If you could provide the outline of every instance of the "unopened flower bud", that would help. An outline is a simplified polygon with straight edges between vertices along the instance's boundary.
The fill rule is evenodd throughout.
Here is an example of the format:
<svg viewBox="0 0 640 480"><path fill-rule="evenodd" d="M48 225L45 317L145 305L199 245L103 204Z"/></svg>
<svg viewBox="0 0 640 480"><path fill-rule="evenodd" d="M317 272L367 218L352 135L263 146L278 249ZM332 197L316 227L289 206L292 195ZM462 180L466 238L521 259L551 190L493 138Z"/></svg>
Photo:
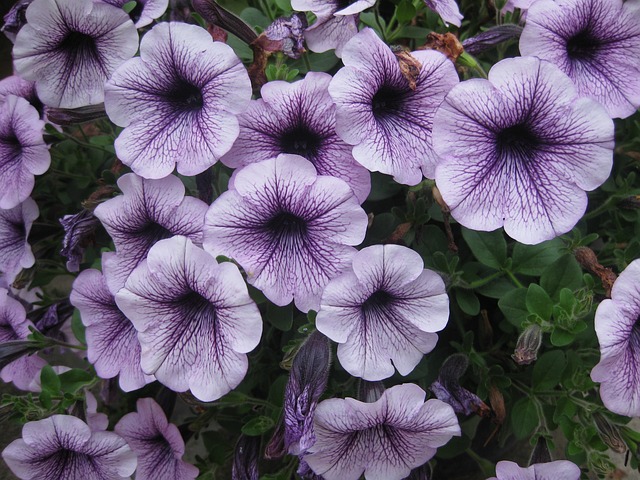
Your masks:
<svg viewBox="0 0 640 480"><path fill-rule="evenodd" d="M462 44L466 52L472 55L477 55L498 45L503 42L513 39L519 38L522 32L523 28L514 24L505 24L491 28L463 41Z"/></svg>
<svg viewBox="0 0 640 480"><path fill-rule="evenodd" d="M608 421L608 419L599 413L594 413L593 418L597 428L600 437L607 446L617 453L623 453L627 451L627 446L623 439L617 426Z"/></svg>
<svg viewBox="0 0 640 480"><path fill-rule="evenodd" d="M258 464L260 440L259 436L253 437L242 434L239 438L235 448L232 470L232 480L259 480Z"/></svg>
<svg viewBox="0 0 640 480"><path fill-rule="evenodd" d="M539 325L534 324L527 327L520 335L516 344L515 350L512 356L513 360L519 365L527 365L533 362L537 359L537 354L541 346L542 340L542 331Z"/></svg>

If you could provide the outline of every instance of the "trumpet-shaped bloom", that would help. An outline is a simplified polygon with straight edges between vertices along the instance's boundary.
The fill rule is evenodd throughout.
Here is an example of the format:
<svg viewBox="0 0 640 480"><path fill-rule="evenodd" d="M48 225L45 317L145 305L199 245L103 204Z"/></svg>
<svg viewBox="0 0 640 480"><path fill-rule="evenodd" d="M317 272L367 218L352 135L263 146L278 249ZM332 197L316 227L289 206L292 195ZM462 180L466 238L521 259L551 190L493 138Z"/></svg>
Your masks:
<svg viewBox="0 0 640 480"><path fill-rule="evenodd" d="M18 74L27 80L35 81L38 96L45 105L63 108L74 108L101 103L104 98L104 83L119 65L134 55L138 47L138 37L136 29L124 11L114 6L89 0L34 0L26 11L27 23L18 33L13 51L14 64Z"/></svg>
<svg viewBox="0 0 640 480"><path fill-rule="evenodd" d="M160 382L178 393L190 389L195 397L203 401L212 401L226 394L240 383L247 371L248 363L246 354L255 348L259 342L262 330L262 320L256 305L249 297L246 285L237 267L231 263L218 264L213 257L194 245L187 237L177 236L159 242L151 249L146 260L139 265L116 296L117 305L134 324L142 347L141 367L148 374L154 374Z"/></svg>
<svg viewBox="0 0 640 480"><path fill-rule="evenodd" d="M413 468L420 466L434 456L438 447L443 446L454 436L460 436L460 428L455 414L449 405L434 399L424 402L426 393L415 384L403 384L387 389L375 403L364 403L351 398L325 400L317 406L315 418L316 442L304 458L313 471L326 480L358 480L363 473L366 480L399 480L408 476Z"/></svg>
<svg viewBox="0 0 640 480"><path fill-rule="evenodd" d="M36 262L27 239L33 222L39 215L38 205L29 197L23 202L12 209L0 209L0 286L7 286L12 283L22 268L29 268Z"/></svg>
<svg viewBox="0 0 640 480"><path fill-rule="evenodd" d="M612 0L567 0L560 2L549 0L538 0L528 9L525 27L520 39L520 50L523 55L533 55L555 64L573 80L579 93L600 102L612 118L624 118L633 114L640 105L640 3L632 1Z"/></svg>
<svg viewBox="0 0 640 480"><path fill-rule="evenodd" d="M612 167L613 124L603 108L594 101L578 95L570 79L554 65L532 57L502 60L491 69L488 80L476 79L463 82L451 91L436 114L434 125L434 147L440 158L436 172L436 183L454 218L463 225L474 230L491 231L503 226L507 234L522 243L535 244L567 232L579 221L587 206L586 190L594 190L606 180Z"/></svg>
<svg viewBox="0 0 640 480"><path fill-rule="evenodd" d="M44 122L40 120L38 111L24 98L8 95L0 105L0 184L2 188L0 192L0 209L9 209L15 207L29 197L35 184L34 175L44 174L49 167L51 159L48 148L43 139Z"/></svg>
<svg viewBox="0 0 640 480"><path fill-rule="evenodd" d="M130 60L120 67L106 84L105 105L107 113L113 122L125 128L115 141L117 156L136 173L146 178L163 178L170 174L176 166L179 173L186 175L196 175L207 169L229 150L239 133L237 115L245 110L251 98L251 86L247 72L239 59L228 45L213 41L210 34L200 27L181 23L160 23L144 36L140 46L140 56Z"/></svg>
<svg viewBox="0 0 640 480"><path fill-rule="evenodd" d="M455 0L424 0L427 7L436 12L446 24L452 24L460 28L463 16L460 12L458 5L456 4Z"/></svg>
<svg viewBox="0 0 640 480"><path fill-rule="evenodd" d="M591 378L596 382L600 382L600 396L607 409L618 414L635 417L640 415L640 321L640 288L638 282L640 275L640 260L635 260L621 273L613 286L610 299L603 300L596 311L595 328L600 345L601 355L600 362L592 369Z"/></svg>
<svg viewBox="0 0 640 480"><path fill-rule="evenodd" d="M223 163L233 168L273 158L283 153L300 155L312 162L320 175L328 175L343 179L349 184L360 202L364 202L370 190L370 176L367 170L355 162L351 154L351 147L339 138L335 131L335 106L327 90L331 77L325 73L309 72L303 80L292 83L277 81L268 82L261 89L261 99L252 101L247 111L239 117L240 125L240 135L230 151L221 159Z"/></svg>
<svg viewBox="0 0 640 480"><path fill-rule="evenodd" d="M434 114L448 92L458 81L458 76L452 63L442 53L430 50L411 52L412 58L420 64L413 66L416 70L413 82L401 70L400 60L372 29L366 28L349 41L343 52L344 67L335 75L329 86L329 92L336 104L336 133L347 143L354 146L352 152L355 159L369 170L393 175L397 182L410 185L418 184L424 175L433 179L437 159L432 147L432 130Z"/></svg>
<svg viewBox="0 0 640 480"><path fill-rule="evenodd" d="M164 14L167 9L170 0L136 0L136 4L132 11L129 12L129 16L137 28L140 28L148 25ZM115 6L121 9L129 0L101 0L104 2Z"/></svg>
<svg viewBox="0 0 640 480"><path fill-rule="evenodd" d="M103 254L103 264L109 268L106 274L107 283L112 292L117 292L124 284L129 274L146 256L152 246L158 241L176 235L185 235L198 245L202 245L202 229L207 206L204 202L194 197L185 196L185 187L178 177L172 176L157 180L147 180L130 173L118 178L118 185L123 194L100 204L93 213L102 223L114 242L117 254Z"/></svg>
<svg viewBox="0 0 640 480"><path fill-rule="evenodd" d="M16 75L13 75L0 80L0 104L4 103L9 95L13 95L24 98L40 112L42 111L42 105L36 94L35 86L35 82L28 81Z"/></svg>
<svg viewBox="0 0 640 480"><path fill-rule="evenodd" d="M443 280L435 272L425 269L420 255L408 248L396 245L375 245L362 250L354 256L351 269L329 283L324 291L316 321L317 329L339 344L337 355L342 366L351 374L372 381L381 380L394 374L394 365L403 376L412 371L425 354L434 349L438 337L434 332L442 330L448 321L449 311L448 299Z"/></svg>
<svg viewBox="0 0 640 480"><path fill-rule="evenodd" d="M185 450L185 444L177 427L173 424L169 423L161 407L151 398L142 398L137 401L137 412L129 413L120 419L113 430L123 437L136 455L138 460L138 464L136 472L136 480L194 480L198 475L199 469L181 460Z"/></svg>
<svg viewBox="0 0 640 480"><path fill-rule="evenodd" d="M54 415L46 419L27 423L23 428L21 439L16 440L4 449L2 457L15 475L24 480L54 480L65 479L118 480L130 478L136 467L136 457L123 438L113 432L99 431L92 431L86 423L75 417L67 415Z"/></svg>
<svg viewBox="0 0 640 480"><path fill-rule="evenodd" d="M364 238L368 218L348 186L343 180L326 176L319 176L311 163L296 155L283 154L274 159L249 165L238 171L232 179L232 187L218 198L208 210L205 221L204 248L215 255L225 255L233 258L246 270L248 282L261 290L276 305L286 305L293 299L297 308L305 312L311 309L318 309L322 290L329 281L347 268L356 250L350 245L358 245Z"/></svg>
<svg viewBox="0 0 640 480"><path fill-rule="evenodd" d="M108 289L105 278L99 270L89 269L82 272L74 282L70 298L71 302L80 312L82 322L86 327L87 355L88 359L94 366L98 375L102 378L108 379L119 375L119 386L126 392L138 389L154 380L153 376L144 374L140 366L141 350L136 331L133 325L118 308L112 293Z"/></svg>
<svg viewBox="0 0 640 480"><path fill-rule="evenodd" d="M535 464L526 468L509 461L501 461L496 464L496 477L492 477L486 480L556 480L560 479L565 480L579 480L581 475L580 468L571 462L566 460L560 460L552 462Z"/></svg>

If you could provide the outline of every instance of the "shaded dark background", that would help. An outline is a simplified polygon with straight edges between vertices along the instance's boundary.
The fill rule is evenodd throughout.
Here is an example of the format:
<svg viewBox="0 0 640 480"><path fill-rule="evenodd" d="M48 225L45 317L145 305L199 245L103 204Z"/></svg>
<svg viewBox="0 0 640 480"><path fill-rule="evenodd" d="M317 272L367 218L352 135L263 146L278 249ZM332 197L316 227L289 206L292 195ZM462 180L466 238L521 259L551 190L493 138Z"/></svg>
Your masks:
<svg viewBox="0 0 640 480"><path fill-rule="evenodd" d="M11 50L12 44L3 34L0 34L0 78L3 78L12 74ZM12 0L0 0L0 16L4 17L4 16L15 2Z"/></svg>

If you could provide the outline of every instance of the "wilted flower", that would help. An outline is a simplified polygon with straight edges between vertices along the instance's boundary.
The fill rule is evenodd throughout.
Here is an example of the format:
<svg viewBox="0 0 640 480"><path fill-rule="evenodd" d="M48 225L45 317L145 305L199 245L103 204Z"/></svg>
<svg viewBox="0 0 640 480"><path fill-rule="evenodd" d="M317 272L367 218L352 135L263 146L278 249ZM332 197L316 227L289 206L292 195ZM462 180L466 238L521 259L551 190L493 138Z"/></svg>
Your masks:
<svg viewBox="0 0 640 480"><path fill-rule="evenodd" d="M210 255L194 245L186 236L175 237L157 242L150 250L147 259L140 264L128 278L125 287L116 294L117 305L132 322L138 331L138 338L142 346L141 367L148 374L154 374L159 381L174 391L183 392L189 389L195 397L203 401L212 401L219 398L237 386L243 380L248 367L247 354L258 345L262 331L262 320L256 305L249 296L246 285L237 267L229 262L220 264Z"/></svg>
<svg viewBox="0 0 640 480"><path fill-rule="evenodd" d="M32 224L39 215L39 211L37 205L30 197L12 209L0 209L0 286L7 286L11 284L22 268L29 268L36 262L27 240Z"/></svg>
<svg viewBox="0 0 640 480"><path fill-rule="evenodd" d="M357 480L364 473L366 479L400 480L409 475L411 470L427 462L436 452L437 448L447 443L452 437L460 435L460 428L452 408L439 400L429 400L425 403L425 392L414 384L401 384L386 390L376 403L364 403L351 398L343 399L331 399L321 402L316 410L315 423L316 442L304 459L315 473L327 480Z"/></svg>
<svg viewBox="0 0 640 480"><path fill-rule="evenodd" d="M136 27L139 28L149 25L156 19L162 16L167 9L170 0L136 0L136 5L129 13L130 18L134 22ZM131 0L100 0L104 2L115 6L121 8Z"/></svg>
<svg viewBox="0 0 640 480"><path fill-rule="evenodd" d="M60 254L67 257L67 269L71 272L77 272L85 249L100 222L89 210L83 208L79 213L71 215L66 215L59 220L64 229L65 233L63 240L63 247Z"/></svg>
<svg viewBox="0 0 640 480"><path fill-rule="evenodd" d="M259 480L258 464L260 445L260 436L249 436L241 434L236 444L232 469L232 480Z"/></svg>
<svg viewBox="0 0 640 480"><path fill-rule="evenodd" d="M43 139L44 122L40 120L38 112L26 99L9 94L0 105L0 184L2 188L0 192L0 209L9 209L15 207L29 197L35 184L34 175L43 174L49 167L51 159L48 148Z"/></svg>
<svg viewBox="0 0 640 480"><path fill-rule="evenodd" d="M116 68L134 55L138 47L137 31L127 15L120 9L107 4L85 0L34 0L26 11L27 22L18 34L13 51L14 64L18 74L27 80L35 81L38 96L45 105L64 108L75 108L102 102L104 98L104 83Z"/></svg>
<svg viewBox="0 0 640 480"><path fill-rule="evenodd" d="M128 479L136 469L136 457L123 438L113 432L99 431L92 432L88 425L78 418L67 415L54 415L46 419L27 423L22 429L22 438L14 441L3 450L2 457L15 475L24 480L93 479L110 480Z"/></svg>
<svg viewBox="0 0 640 480"><path fill-rule="evenodd" d="M99 270L89 269L82 272L74 282L70 298L71 302L80 312L82 322L86 326L87 358L94 366L99 377L109 379L119 375L119 384L121 389L126 392L138 389L155 379L152 375L145 375L140 366L141 349L134 326L117 307L113 295L107 287L105 276Z"/></svg>
<svg viewBox="0 0 640 480"><path fill-rule="evenodd" d="M542 343L542 331L539 325L533 324L527 327L520 335L517 340L515 350L512 356L513 360L519 365L527 365L533 362L537 359L537 355Z"/></svg>
<svg viewBox="0 0 640 480"><path fill-rule="evenodd" d="M281 17L277 19L264 30L264 35L270 40L278 43L278 49L291 58L298 59L304 53L303 38L304 31L307 27L307 23L306 16L302 13L294 13L289 17Z"/></svg>
<svg viewBox="0 0 640 480"><path fill-rule="evenodd" d="M460 27L463 17L455 0L424 0L426 6L437 13L447 25L450 24Z"/></svg>
<svg viewBox="0 0 640 480"><path fill-rule="evenodd" d="M496 477L492 477L486 480L560 480L579 480L581 473L579 468L571 462L566 460L560 460L548 463L541 463L530 466L528 468L522 467L511 461L501 461L496 464Z"/></svg>
<svg viewBox="0 0 640 480"><path fill-rule="evenodd" d="M390 377L397 369L401 375L408 375L426 354L435 348L438 337L435 333L445 328L449 315L449 303L443 280L435 272L426 269L419 254L408 248L397 245L374 245L359 251L353 258L351 269L329 282L322 296L321 307L316 320L317 329L339 344L337 355L342 366L352 375L372 381Z"/></svg>
<svg viewBox="0 0 640 480"><path fill-rule="evenodd" d="M451 88L458 83L458 76L452 63L441 53L429 50L411 52L412 61L417 62L415 76L410 81L401 67L399 59L371 28L365 28L348 43L343 52L344 67L335 75L329 86L329 92L336 104L336 132L347 144L354 145L352 153L355 159L369 170L393 175L397 182L410 185L418 184L424 175L433 179L437 158L432 148L432 128L435 111Z"/></svg>
<svg viewBox="0 0 640 480"><path fill-rule="evenodd" d="M0 29L11 42L15 42L16 35L19 31L26 23L26 18L25 11L33 0L17 0L5 15L3 19L4 21L2 28Z"/></svg>
<svg viewBox="0 0 640 480"><path fill-rule="evenodd" d="M348 185L340 179L318 175L311 163L296 155L283 154L274 159L249 165L237 171L232 180L232 187L218 198L209 209L206 216L204 232L204 248L215 255L226 255L236 260L247 273L247 281L259 289L274 303L283 306L294 300L297 308L304 312L318 309L323 288L329 281L347 268L355 251L351 245L357 245L364 239L367 217Z"/></svg>
<svg viewBox="0 0 640 480"><path fill-rule="evenodd" d="M617 426L610 422L605 416L597 412L592 415L600 437L607 446L617 453L625 453L628 448Z"/></svg>
<svg viewBox="0 0 640 480"><path fill-rule="evenodd" d="M609 0L567 0L560 2L549 0L538 0L527 10L527 20L520 41L521 55L533 55L555 64L573 80L579 94L589 97L601 103L611 117L625 118L633 114L640 105L640 9L635 1Z"/></svg>
<svg viewBox="0 0 640 480"><path fill-rule="evenodd" d="M632 417L640 416L640 324L638 320L640 316L640 259L632 262L619 276L612 288L611 299L602 300L596 311L595 320L595 329L600 344L601 356L600 361L591 371L592 380L600 383L600 396L606 408L615 413Z"/></svg>
<svg viewBox="0 0 640 480"><path fill-rule="evenodd" d="M200 27L181 23L160 23L144 36L140 46L140 56L129 60L115 72L105 86L105 107L110 119L116 124L125 128L114 142L118 157L136 173L146 178L160 179L169 175L177 165L178 172L185 175L197 175L213 165L231 146L238 135L239 128L236 115L245 110L251 98L251 86L247 72L239 59L228 45L213 41L209 33Z"/></svg>
<svg viewBox="0 0 640 480"><path fill-rule="evenodd" d="M522 243L535 244L570 231L583 214L587 205L586 190L593 190L607 179L612 166L613 124L604 110L593 100L579 97L570 79L552 64L529 57L502 60L491 69L488 80L476 79L463 82L452 90L436 113L434 124L434 148L440 157L435 177L438 187L454 218L463 225L474 230L491 231L504 225L506 233Z"/></svg>
<svg viewBox="0 0 640 480"><path fill-rule="evenodd" d="M159 180L147 180L129 172L118 179L118 187L124 193L101 204L94 210L94 215L98 217L113 240L116 248L116 254L111 253L103 254L103 265L107 266L106 280L112 292L116 293L124 284L128 275L146 256L152 246L158 241L176 235L185 235L198 245L202 245L202 228L208 205L195 197L185 196L185 185L176 177L172 175Z"/></svg>
<svg viewBox="0 0 640 480"><path fill-rule="evenodd" d="M199 472L196 467L182 460L185 450L185 444L177 427L173 424L169 423L161 407L151 398L140 398L136 404L137 412L129 413L121 418L114 428L115 432L124 438L137 457L136 480L192 480L196 478Z"/></svg>
<svg viewBox="0 0 640 480"><path fill-rule="evenodd" d="M337 176L347 182L360 202L364 202L370 191L370 173L354 160L351 154L351 147L340 139L335 132L335 106L327 90L332 76L318 72L309 72L304 79L293 83L278 81L269 82L261 88L261 99L252 101L247 111L239 116L240 126L240 134L230 151L220 161L233 168L273 158L282 153L296 154L304 157L313 163L319 175Z"/></svg>

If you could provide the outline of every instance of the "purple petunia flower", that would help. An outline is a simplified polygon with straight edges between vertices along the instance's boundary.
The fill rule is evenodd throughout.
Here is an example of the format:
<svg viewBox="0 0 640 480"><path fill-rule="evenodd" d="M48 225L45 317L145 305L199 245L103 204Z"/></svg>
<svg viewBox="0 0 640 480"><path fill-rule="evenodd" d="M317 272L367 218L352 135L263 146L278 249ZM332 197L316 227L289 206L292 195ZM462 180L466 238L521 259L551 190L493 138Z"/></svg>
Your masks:
<svg viewBox="0 0 640 480"><path fill-rule="evenodd" d="M169 4L169 0L136 0L136 4L132 11L128 13L133 23L134 21L136 27L139 28L149 25L156 19L162 16L165 12ZM131 0L100 0L106 3L121 8Z"/></svg>
<svg viewBox="0 0 640 480"><path fill-rule="evenodd" d="M136 457L123 438L113 432L99 431L92 431L86 423L75 417L67 415L54 415L46 419L27 423L22 429L22 438L14 441L3 450L2 457L15 475L24 480L90 479L117 480L129 478L136 469Z"/></svg>
<svg viewBox="0 0 640 480"><path fill-rule="evenodd" d="M125 439L138 458L138 464L136 472L136 480L194 480L198 475L198 468L181 460L185 452L185 445L179 430L175 425L168 422L165 414L160 406L151 398L142 398L137 401L137 412L130 413L121 418L113 430Z"/></svg>
<svg viewBox="0 0 640 480"><path fill-rule="evenodd" d="M581 95L589 97L599 102L604 106L611 117L625 118L633 114L640 105L640 10L638 2L617 0L565 0L561 2L549 0L540 0L531 5L527 13L527 21L519 42L522 55L533 55L556 64L572 79Z"/></svg>
<svg viewBox="0 0 640 480"><path fill-rule="evenodd" d="M400 480L409 475L412 469L423 464L433 457L437 448L445 444L454 436L459 436L461 432L455 414L449 405L434 399L425 402L425 392L415 384L401 384L386 390L376 403L364 403L351 398L325 400L318 405L315 418L316 442L304 459L315 473L327 480L357 480L364 473L366 479Z"/></svg>
<svg viewBox="0 0 640 480"><path fill-rule="evenodd" d="M449 356L442 365L437 379L433 382L429 388L435 394L437 398L452 406L455 412L469 415L475 412L481 414L485 408L488 412L488 408L484 403L477 395L471 392L460 385L460 377L464 374L468 367L468 358L465 354L460 353Z"/></svg>
<svg viewBox="0 0 640 480"><path fill-rule="evenodd" d="M268 39L277 43L279 42L280 50L290 58L299 59L305 51L303 43L304 37L304 32L307 27L307 20L304 13L294 13L289 17L280 17L276 19L265 29L264 34Z"/></svg>
<svg viewBox="0 0 640 480"><path fill-rule="evenodd" d="M5 288L0 288L0 344L6 342L20 340L25 340L31 333L28 327L34 327L33 323L26 318L26 313L24 307L16 300L8 296L8 292ZM25 355L10 363L0 370L0 378L5 382L13 382L16 387L22 390L34 391L32 384L35 377L38 376L41 369L47 362L35 354L31 355Z"/></svg>
<svg viewBox="0 0 640 480"><path fill-rule="evenodd" d="M116 254L110 253L103 254L103 263L108 269L105 276L111 292L116 293L124 284L128 275L146 256L152 246L159 240L169 238L174 235L185 235L198 245L202 245L202 229L208 205L195 197L185 196L185 188L181 180L172 175L158 180L147 180L130 173L118 178L118 185L123 194L101 204L94 210L94 215L98 217L113 240L116 248Z"/></svg>
<svg viewBox="0 0 640 480"><path fill-rule="evenodd" d="M464 226L475 230L490 231L503 226L508 235L522 243L535 244L570 231L584 213L587 205L586 190L593 190L606 180L612 167L613 123L602 107L592 100L579 97L571 80L554 65L532 57L502 60L491 69L488 80L476 79L463 82L452 90L436 113L434 124L434 147L440 158L435 177L438 187L454 218Z"/></svg>
<svg viewBox="0 0 640 480"><path fill-rule="evenodd" d="M11 284L22 268L29 268L36 262L27 240L32 224L39 215L39 211L37 205L30 197L12 209L0 209L0 286L7 286Z"/></svg>
<svg viewBox="0 0 640 480"><path fill-rule="evenodd" d="M496 464L496 477L492 477L486 480L579 480L581 473L580 468L570 461L564 460L560 460L547 463L541 463L529 466L528 468L522 467L513 462L507 461L501 461Z"/></svg>
<svg viewBox="0 0 640 480"><path fill-rule="evenodd" d="M329 280L338 275L348 267L356 250L350 245L358 245L364 238L368 218L348 186L343 180L326 176L319 176L311 163L296 155L283 154L274 159L249 165L237 171L232 180L232 187L218 198L208 210L205 221L204 236L205 249L215 255L226 255L235 259L247 273L247 281L259 289L274 303L282 306L294 301L297 308L304 312L318 309L322 290Z"/></svg>
<svg viewBox="0 0 640 480"><path fill-rule="evenodd" d="M4 22L0 29L11 42L15 44L15 39L19 31L26 23L26 18L25 11L33 0L17 0L3 18Z"/></svg>
<svg viewBox="0 0 640 480"><path fill-rule="evenodd" d="M340 139L335 132L335 106L328 92L328 86L332 77L324 73L309 72L303 80L292 83L280 81L273 81L264 85L261 90L262 98L251 102L247 111L239 117L240 125L240 135L229 152L220 161L233 168L273 158L282 153L296 154L304 157L313 163L318 173L343 179L349 184L360 202L364 202L370 191L370 175L367 170L355 162L351 154L351 147Z"/></svg>
<svg viewBox="0 0 640 480"><path fill-rule="evenodd" d="M89 269L82 272L74 282L70 298L72 304L80 311L81 319L86 328L87 352L88 359L94 366L99 377L107 379L120 375L119 380L120 388L126 392L138 389L155 379L152 375L145 375L140 366L141 348L137 336L137 332L133 325L118 308L113 295L108 289L105 278L101 272L93 269Z"/></svg>
<svg viewBox="0 0 640 480"><path fill-rule="evenodd" d="M355 159L369 170L393 175L396 181L403 184L416 185L422 180L423 174L429 178L433 178L437 158L433 152L431 133L435 111L451 88L458 83L458 76L452 63L441 53L431 50L411 52L411 56L421 65L417 69L413 85L401 70L400 60L372 29L366 27L348 43L343 52L344 67L335 75L329 87L329 92L336 104L336 132L347 144L354 145L352 153Z"/></svg>
<svg viewBox="0 0 640 480"><path fill-rule="evenodd" d="M49 150L43 139L44 122L40 120L38 112L26 99L9 94L0 105L0 184L2 188L0 192L0 209L9 209L15 207L28 198L32 191L35 183L34 175L44 174L49 167L51 160Z"/></svg>
<svg viewBox="0 0 640 480"><path fill-rule="evenodd" d="M629 264L616 280L611 291L611 298L601 302L596 312L595 321L595 329L600 344L601 354L600 362L590 371L592 380L600 383L600 396L605 406L612 412L633 417L640 416L640 321L640 287L638 283L640 276L640 258Z"/></svg>
<svg viewBox="0 0 640 480"><path fill-rule="evenodd" d="M139 265L116 296L117 305L135 325L142 348L141 367L148 374L154 374L160 382L178 393L190 389L195 397L203 401L212 401L226 394L240 383L247 371L248 363L246 354L258 345L262 331L262 320L256 305L249 297L246 285L237 267L231 263L218 264L213 257L194 245L187 237L178 236L159 242L151 249L146 260Z"/></svg>
<svg viewBox="0 0 640 480"><path fill-rule="evenodd" d="M144 36L140 46L140 57L129 60L116 71L106 85L105 108L111 120L126 129L116 138L115 146L118 157L136 173L146 178L163 178L170 174L176 165L179 173L186 175L196 175L207 169L229 150L238 135L239 129L236 115L245 110L251 98L251 86L247 72L239 59L228 45L213 41L209 33L200 27L181 23L160 23Z"/></svg>
<svg viewBox="0 0 640 480"><path fill-rule="evenodd" d="M74 108L101 103L104 98L104 83L116 68L134 55L138 47L137 31L127 15L120 9L107 4L85 0L36 0L26 9L27 23L18 33L13 51L14 65L18 74L27 80L35 81L39 98L45 105L63 108Z"/></svg>
<svg viewBox="0 0 640 480"><path fill-rule="evenodd" d="M42 105L36 94L35 86L35 82L28 81L16 75L13 75L0 80L0 104L4 103L6 99L9 95L14 95L25 99L34 106L37 110L42 111Z"/></svg>
<svg viewBox="0 0 640 480"><path fill-rule="evenodd" d="M450 24L460 27L463 16L460 12L459 8L455 1L456 0L424 0L426 6L437 13L447 25Z"/></svg>
<svg viewBox="0 0 640 480"><path fill-rule="evenodd" d="M358 33L358 14L364 10L373 6L377 0L351 0L347 1L335 0L291 0L292 9L299 11L311 11L317 18L316 22L305 30L305 40L310 50L314 52L323 52L334 49L336 56L341 57L344 46L352 37Z"/></svg>
<svg viewBox="0 0 640 480"><path fill-rule="evenodd" d="M396 367L402 376L409 374L426 354L435 348L438 336L433 332L442 330L448 321L449 313L448 298L443 280L435 272L425 269L421 256L407 247L395 245L375 245L361 250L354 256L351 270L329 282L324 291L316 321L317 329L339 344L337 356L341 364L350 374L371 381L379 380L392 376Z"/></svg>

